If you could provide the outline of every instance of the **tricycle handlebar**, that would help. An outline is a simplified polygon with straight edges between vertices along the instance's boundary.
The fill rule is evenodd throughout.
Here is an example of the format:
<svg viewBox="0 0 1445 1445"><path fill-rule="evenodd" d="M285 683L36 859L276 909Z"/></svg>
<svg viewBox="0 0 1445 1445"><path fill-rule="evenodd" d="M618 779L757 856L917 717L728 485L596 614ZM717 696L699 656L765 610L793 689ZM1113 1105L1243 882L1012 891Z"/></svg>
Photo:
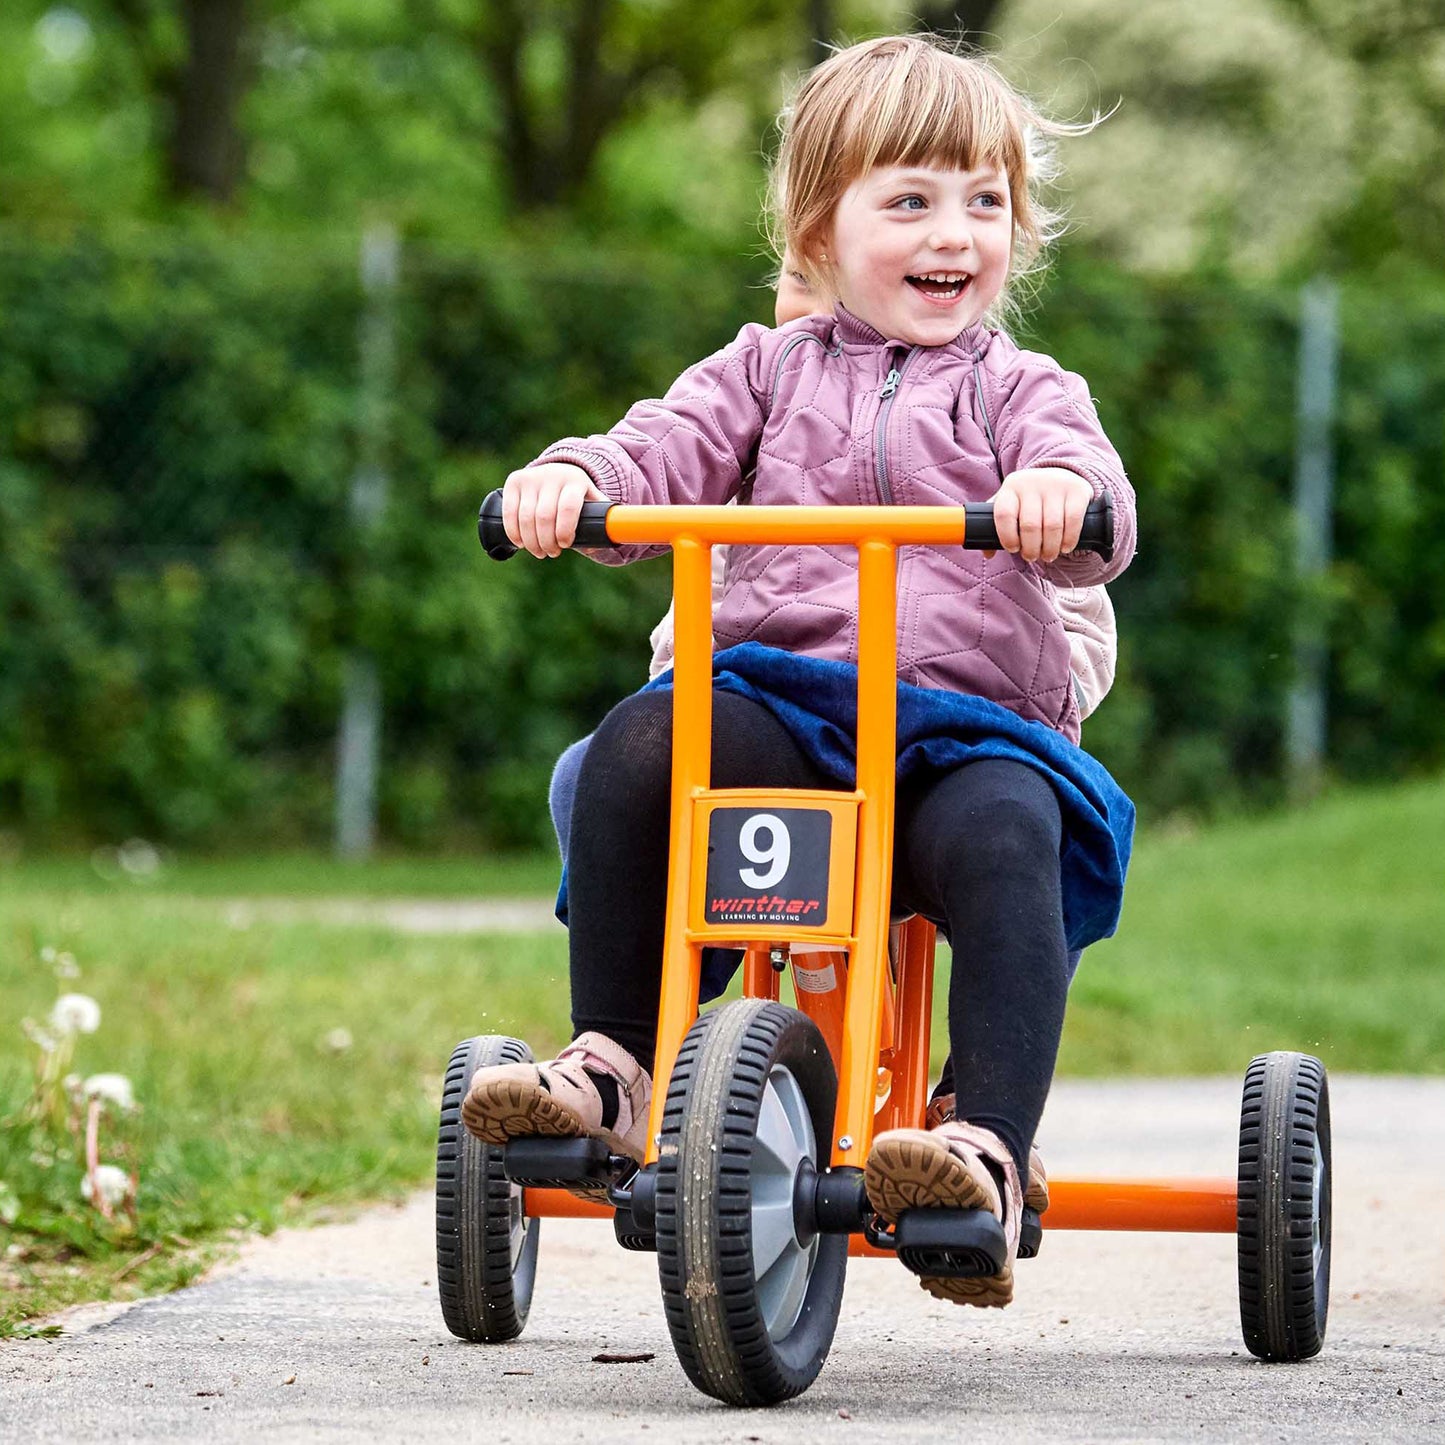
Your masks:
<svg viewBox="0 0 1445 1445"><path fill-rule="evenodd" d="M636 506L602 502L583 503L574 545L599 548L621 545L669 545L676 537L689 536L710 544L804 544L848 545L875 538L896 545L959 545L971 549L998 549L992 502L975 502L953 507L915 506ZM518 550L506 536L502 519L502 491L496 489L483 500L478 521L478 537L489 558L504 562ZM1111 498L1106 494L1088 505L1077 550L1097 553L1107 561L1113 554L1113 518Z"/></svg>

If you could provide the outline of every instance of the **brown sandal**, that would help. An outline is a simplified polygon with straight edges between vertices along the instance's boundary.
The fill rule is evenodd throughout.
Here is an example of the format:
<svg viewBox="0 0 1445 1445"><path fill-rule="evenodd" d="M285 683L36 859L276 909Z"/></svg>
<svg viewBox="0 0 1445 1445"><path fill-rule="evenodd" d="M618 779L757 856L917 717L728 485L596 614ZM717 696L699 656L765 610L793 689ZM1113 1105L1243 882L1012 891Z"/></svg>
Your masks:
<svg viewBox="0 0 1445 1445"><path fill-rule="evenodd" d="M1005 1266L997 1275L979 1278L922 1277L920 1286L937 1298L983 1307L1005 1307L1013 1298L1013 1267L1017 1256L1023 1200L1015 1165L1009 1151L990 1129L952 1120L930 1131L907 1129L887 1131L876 1138L865 1167L865 1186L871 1206L886 1221L893 1224L904 1210L919 1208L988 1209L1002 1224L1007 1247ZM1003 1192L990 1165L996 1166L1004 1181Z"/></svg>

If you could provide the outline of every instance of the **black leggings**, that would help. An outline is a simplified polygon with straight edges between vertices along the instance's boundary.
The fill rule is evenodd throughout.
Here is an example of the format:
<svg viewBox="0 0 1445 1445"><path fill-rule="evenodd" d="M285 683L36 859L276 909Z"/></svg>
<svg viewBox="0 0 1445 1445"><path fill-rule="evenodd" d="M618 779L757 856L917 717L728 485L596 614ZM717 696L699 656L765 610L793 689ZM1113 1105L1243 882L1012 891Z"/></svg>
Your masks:
<svg viewBox="0 0 1445 1445"><path fill-rule="evenodd" d="M939 924L954 948L948 1020L959 1118L990 1128L1007 1144L1025 1178L1027 1156L1051 1083L1063 1021L1068 975L1060 892L1060 813L1053 789L1035 770L1013 761L985 760L911 782L898 790L895 827L894 902ZM568 855L572 1016L575 1033L597 1030L614 1039L650 1068L653 1059L661 974L669 840L671 693L634 694L608 713L587 750L578 781ZM729 692L714 694L712 786L830 787L780 722L762 705Z"/></svg>

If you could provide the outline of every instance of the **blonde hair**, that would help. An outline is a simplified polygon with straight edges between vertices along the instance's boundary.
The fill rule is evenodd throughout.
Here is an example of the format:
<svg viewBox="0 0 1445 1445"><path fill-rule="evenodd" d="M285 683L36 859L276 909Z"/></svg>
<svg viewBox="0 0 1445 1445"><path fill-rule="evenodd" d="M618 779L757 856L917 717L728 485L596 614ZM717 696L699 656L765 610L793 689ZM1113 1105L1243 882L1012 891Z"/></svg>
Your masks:
<svg viewBox="0 0 1445 1445"><path fill-rule="evenodd" d="M812 287L833 292L832 267L822 253L822 242L843 192L876 166L932 166L969 171L991 163L1003 170L1009 188L1013 227L1009 270L1002 292L989 309L989 321L1018 316L1020 292L1045 269L1045 248L1063 232L1063 214L1046 203L1040 193L1056 174L1051 140L1092 130L1101 117L1075 125L1048 119L983 57L958 53L933 36L889 36L845 48L809 72L780 118L782 142L771 176L768 212L769 239L778 257L789 250Z"/></svg>

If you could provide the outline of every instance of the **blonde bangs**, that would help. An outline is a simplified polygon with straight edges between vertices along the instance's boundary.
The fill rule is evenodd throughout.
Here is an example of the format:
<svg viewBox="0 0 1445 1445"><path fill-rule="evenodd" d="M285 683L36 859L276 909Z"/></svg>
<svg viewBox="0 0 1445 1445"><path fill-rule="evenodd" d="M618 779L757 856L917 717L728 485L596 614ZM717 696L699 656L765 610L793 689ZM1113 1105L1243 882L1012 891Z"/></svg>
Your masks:
<svg viewBox="0 0 1445 1445"><path fill-rule="evenodd" d="M855 179L877 166L935 166L970 171L994 164L1010 176L1022 175L1025 161L1021 130L1005 86L984 63L948 55L930 46L922 45L888 58L884 85L870 96L867 85L860 85L837 140L838 168Z"/></svg>

